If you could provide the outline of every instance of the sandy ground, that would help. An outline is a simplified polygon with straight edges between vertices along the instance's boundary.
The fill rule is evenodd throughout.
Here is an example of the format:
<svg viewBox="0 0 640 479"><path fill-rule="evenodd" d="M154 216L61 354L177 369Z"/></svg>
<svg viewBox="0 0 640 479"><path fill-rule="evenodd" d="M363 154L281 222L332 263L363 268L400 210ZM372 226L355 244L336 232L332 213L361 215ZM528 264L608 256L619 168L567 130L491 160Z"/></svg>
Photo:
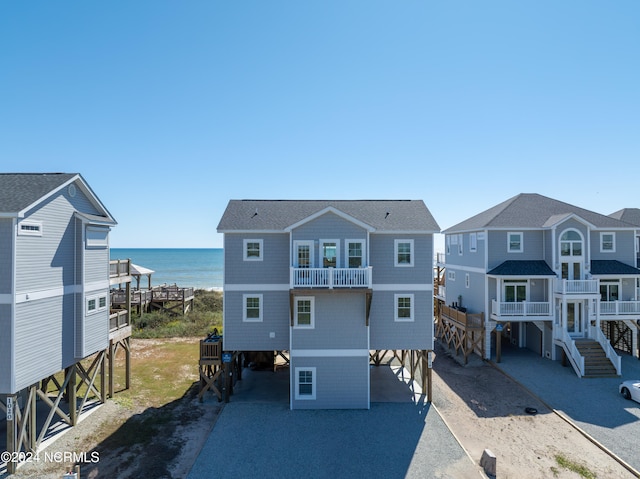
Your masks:
<svg viewBox="0 0 640 479"><path fill-rule="evenodd" d="M573 478L584 477L611 478L631 478L635 476L494 367L477 359L462 367L442 349L437 349L433 377L434 404L455 435L474 461L479 463L484 449L489 449L497 456L497 478ZM144 447L136 447L124 450L110 448L104 437L105 424L121 419L135 422L142 412L123 407L110 400L46 448L47 453L85 452L88 458L98 457L97 461L81 465L81 478L117 477L122 479L143 477L164 478L178 478L186 476L214 425L222 406L213 400L199 403L192 393L176 404L161 433ZM68 467L68 463L45 461L41 453L40 461L21 466L13 478L28 478L59 479ZM581 475L558 464L556 456L561 456L573 464L584 467ZM533 415L525 412L526 407L537 408L537 414Z"/></svg>
<svg viewBox="0 0 640 479"><path fill-rule="evenodd" d="M489 449L497 457L497 478L575 478L579 477L616 478L631 478L635 476L525 390L491 365L475 357L464 367L438 346L434 363L434 403L450 428L474 461L479 463L484 449ZM560 465L556 459L559 455L583 470L582 476ZM529 407L535 408L538 414L529 414L524 410Z"/></svg>

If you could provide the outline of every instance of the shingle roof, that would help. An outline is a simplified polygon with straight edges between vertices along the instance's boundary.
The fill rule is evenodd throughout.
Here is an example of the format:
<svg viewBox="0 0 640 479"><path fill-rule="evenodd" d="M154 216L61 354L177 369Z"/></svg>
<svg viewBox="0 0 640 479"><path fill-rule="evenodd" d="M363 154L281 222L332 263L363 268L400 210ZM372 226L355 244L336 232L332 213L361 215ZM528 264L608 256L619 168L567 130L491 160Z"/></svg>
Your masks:
<svg viewBox="0 0 640 479"><path fill-rule="evenodd" d="M556 276L555 272L550 268L544 260L507 260L487 273L488 275L503 276Z"/></svg>
<svg viewBox="0 0 640 479"><path fill-rule="evenodd" d="M35 173L0 173L0 213L16 213L21 211L33 204L53 190L59 187L76 176L78 174L58 173L37 174Z"/></svg>
<svg viewBox="0 0 640 479"><path fill-rule="evenodd" d="M639 269L616 260L591 260L591 275L640 275L640 269Z"/></svg>
<svg viewBox="0 0 640 479"><path fill-rule="evenodd" d="M625 222L635 226L640 226L640 209L636 208L625 208L613 213L608 216Z"/></svg>
<svg viewBox="0 0 640 479"><path fill-rule="evenodd" d="M445 230L444 233L451 233L481 229L502 228L543 228L549 221L550 217L572 214L577 215L597 227L621 228L630 226L617 219L594 212L537 194L522 193Z"/></svg>
<svg viewBox="0 0 640 479"><path fill-rule="evenodd" d="M422 200L230 200L218 226L218 232L235 231L281 231L313 215L331 207L372 227L377 231L403 231L435 233L441 230Z"/></svg>

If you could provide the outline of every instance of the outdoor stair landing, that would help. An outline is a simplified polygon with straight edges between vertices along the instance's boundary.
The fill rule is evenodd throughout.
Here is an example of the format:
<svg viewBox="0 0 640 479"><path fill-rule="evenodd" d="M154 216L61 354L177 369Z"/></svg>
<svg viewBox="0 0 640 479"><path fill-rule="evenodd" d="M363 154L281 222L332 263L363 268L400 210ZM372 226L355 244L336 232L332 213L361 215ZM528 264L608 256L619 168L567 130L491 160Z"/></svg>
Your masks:
<svg viewBox="0 0 640 479"><path fill-rule="evenodd" d="M584 377L591 378L617 377L615 366L613 364L606 356L605 352L597 341L589 339L576 339L575 344L578 350L585 360L585 372Z"/></svg>

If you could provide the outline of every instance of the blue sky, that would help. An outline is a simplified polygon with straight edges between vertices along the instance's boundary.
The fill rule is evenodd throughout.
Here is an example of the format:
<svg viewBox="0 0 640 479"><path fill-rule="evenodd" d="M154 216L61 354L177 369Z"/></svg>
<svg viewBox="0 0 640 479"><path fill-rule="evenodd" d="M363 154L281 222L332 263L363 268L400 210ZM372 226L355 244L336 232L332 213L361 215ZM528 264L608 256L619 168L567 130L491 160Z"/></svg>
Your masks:
<svg viewBox="0 0 640 479"><path fill-rule="evenodd" d="M93 2L9 1L0 2L0 170L11 172L80 172L119 223L110 236L112 247L222 247L216 227L229 199L423 199L443 230L520 192L535 192L606 214L625 207L640 207L640 3L636 0L446 1L250 0L233 2L156 0Z"/></svg>

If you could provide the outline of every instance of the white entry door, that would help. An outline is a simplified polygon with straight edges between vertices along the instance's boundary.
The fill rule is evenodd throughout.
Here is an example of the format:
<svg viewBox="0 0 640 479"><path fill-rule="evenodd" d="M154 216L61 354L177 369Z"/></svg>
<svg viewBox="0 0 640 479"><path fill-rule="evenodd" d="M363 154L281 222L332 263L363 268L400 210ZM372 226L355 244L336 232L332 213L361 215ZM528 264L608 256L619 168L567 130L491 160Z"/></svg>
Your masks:
<svg viewBox="0 0 640 479"><path fill-rule="evenodd" d="M585 312L584 303L581 301L569 301L567 304L567 312L565 320L565 327L570 336L575 337L584 337L585 333Z"/></svg>

